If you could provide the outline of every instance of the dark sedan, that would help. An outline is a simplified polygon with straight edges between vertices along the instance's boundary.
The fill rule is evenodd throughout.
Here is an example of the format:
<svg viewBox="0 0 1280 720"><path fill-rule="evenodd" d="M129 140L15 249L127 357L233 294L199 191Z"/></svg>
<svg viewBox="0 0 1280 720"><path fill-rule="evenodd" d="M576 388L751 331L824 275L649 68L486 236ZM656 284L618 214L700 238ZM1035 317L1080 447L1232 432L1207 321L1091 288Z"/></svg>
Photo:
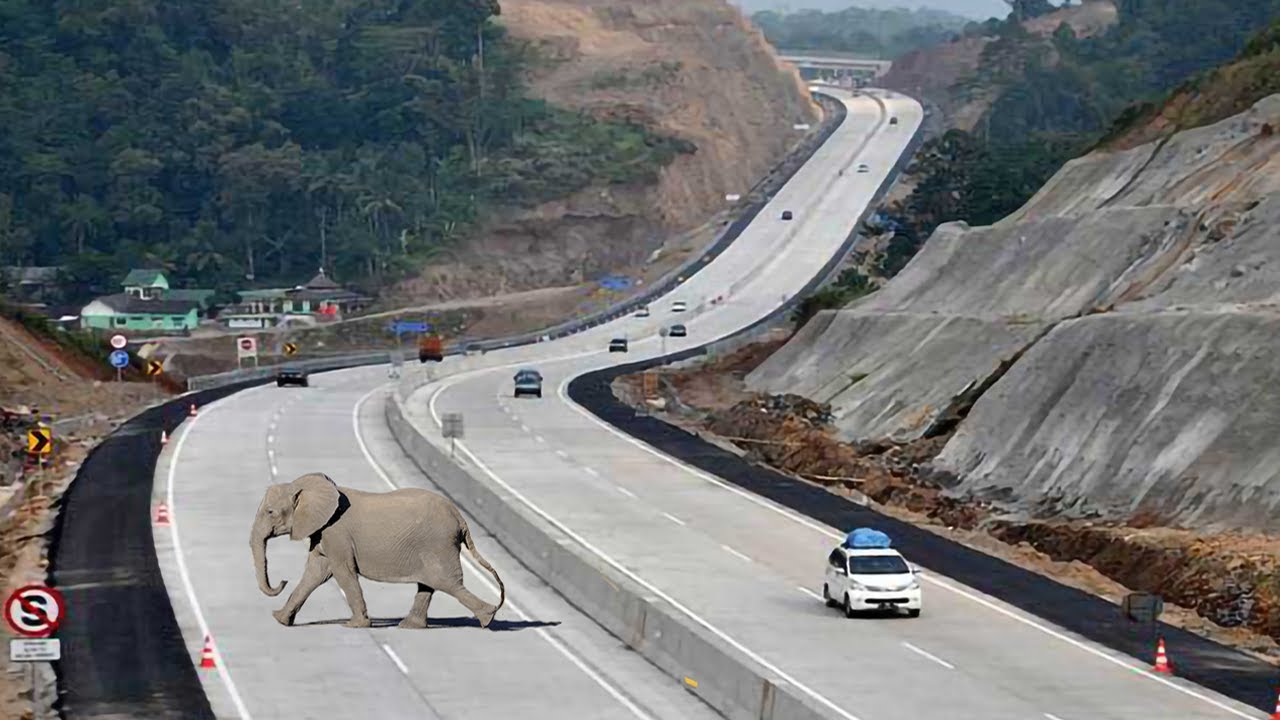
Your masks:
<svg viewBox="0 0 1280 720"><path fill-rule="evenodd" d="M278 370L276 377L277 387L283 387L286 385L296 385L304 387L309 387L308 375L305 369L294 367L286 367Z"/></svg>

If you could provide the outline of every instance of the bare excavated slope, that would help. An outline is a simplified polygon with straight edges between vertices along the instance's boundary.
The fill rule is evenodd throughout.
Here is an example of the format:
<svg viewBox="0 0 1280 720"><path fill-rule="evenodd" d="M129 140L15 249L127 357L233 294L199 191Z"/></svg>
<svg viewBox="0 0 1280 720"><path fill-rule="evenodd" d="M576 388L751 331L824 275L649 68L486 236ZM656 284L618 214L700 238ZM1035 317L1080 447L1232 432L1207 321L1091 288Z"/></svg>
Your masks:
<svg viewBox="0 0 1280 720"><path fill-rule="evenodd" d="M680 157L664 169L655 187L615 186L589 188L566 199L496 217L450 263L435 265L408 287L414 297L426 301L515 291L587 281L605 272L639 265L669 236L697 228L725 207L725 194L747 192L801 137L794 124L816 122L819 112L796 72L780 62L761 34L724 0L503 0L501 21L515 38L531 43L542 60L530 81L534 94L556 104L604 117L634 121L694 143L697 153Z"/></svg>
<svg viewBox="0 0 1280 720"><path fill-rule="evenodd" d="M901 274L880 291L843 310L823 313L747 379L756 390L797 393L833 405L844 438L917 438L938 431L968 413L934 465L957 491L1059 515L1141 516L1151 522L1280 530L1280 362L1280 177L1279 94L1227 120L1122 152L1099 152L1069 163L1020 211L991 227L942 226Z"/></svg>

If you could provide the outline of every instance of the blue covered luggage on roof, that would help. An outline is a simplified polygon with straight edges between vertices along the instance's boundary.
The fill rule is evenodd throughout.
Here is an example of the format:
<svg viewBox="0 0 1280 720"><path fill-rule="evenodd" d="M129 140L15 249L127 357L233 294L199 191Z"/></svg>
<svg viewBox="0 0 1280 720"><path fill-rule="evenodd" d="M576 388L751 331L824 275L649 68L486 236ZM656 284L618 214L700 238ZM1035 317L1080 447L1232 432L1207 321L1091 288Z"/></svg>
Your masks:
<svg viewBox="0 0 1280 720"><path fill-rule="evenodd" d="M857 528L849 533L844 543L844 547L861 549L872 548L889 548L891 544L889 536L883 532L869 528Z"/></svg>

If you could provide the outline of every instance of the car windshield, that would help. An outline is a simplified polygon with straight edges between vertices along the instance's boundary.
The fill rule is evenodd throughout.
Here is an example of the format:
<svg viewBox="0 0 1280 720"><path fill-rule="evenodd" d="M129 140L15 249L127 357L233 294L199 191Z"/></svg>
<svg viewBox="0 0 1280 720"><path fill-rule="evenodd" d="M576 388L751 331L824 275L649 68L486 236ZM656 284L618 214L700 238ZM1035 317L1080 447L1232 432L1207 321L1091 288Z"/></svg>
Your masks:
<svg viewBox="0 0 1280 720"><path fill-rule="evenodd" d="M541 381L541 375L535 371L529 370L525 370L517 373L516 380L518 382Z"/></svg>
<svg viewBox="0 0 1280 720"><path fill-rule="evenodd" d="M910 572L910 568L900 556L892 555L882 556L854 556L849 558L849 572L853 575L904 574Z"/></svg>

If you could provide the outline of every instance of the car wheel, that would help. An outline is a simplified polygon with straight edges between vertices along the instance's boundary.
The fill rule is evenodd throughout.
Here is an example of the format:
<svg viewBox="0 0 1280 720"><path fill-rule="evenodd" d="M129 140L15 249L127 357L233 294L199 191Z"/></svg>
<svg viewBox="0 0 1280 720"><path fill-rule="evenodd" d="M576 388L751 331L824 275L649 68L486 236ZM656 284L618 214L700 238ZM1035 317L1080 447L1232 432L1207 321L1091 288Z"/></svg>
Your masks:
<svg viewBox="0 0 1280 720"><path fill-rule="evenodd" d="M540 390L536 393L536 397L540 399L542 398L542 394Z"/></svg>
<svg viewBox="0 0 1280 720"><path fill-rule="evenodd" d="M827 607L833 608L838 606L837 602L829 596L829 589L828 585L824 584L822 593L824 602Z"/></svg>
<svg viewBox="0 0 1280 720"><path fill-rule="evenodd" d="M283 387L284 385L284 383L279 381L277 383L277 387Z"/></svg>
<svg viewBox="0 0 1280 720"><path fill-rule="evenodd" d="M921 609L909 609L907 612L907 616L913 618L918 618L921 614Z"/></svg>
<svg viewBox="0 0 1280 720"><path fill-rule="evenodd" d="M302 387L309 387L309 380L304 380L300 383Z"/></svg>
<svg viewBox="0 0 1280 720"><path fill-rule="evenodd" d="M854 613L849 595L846 593L844 596L843 607L846 618L850 618L854 617Z"/></svg>

